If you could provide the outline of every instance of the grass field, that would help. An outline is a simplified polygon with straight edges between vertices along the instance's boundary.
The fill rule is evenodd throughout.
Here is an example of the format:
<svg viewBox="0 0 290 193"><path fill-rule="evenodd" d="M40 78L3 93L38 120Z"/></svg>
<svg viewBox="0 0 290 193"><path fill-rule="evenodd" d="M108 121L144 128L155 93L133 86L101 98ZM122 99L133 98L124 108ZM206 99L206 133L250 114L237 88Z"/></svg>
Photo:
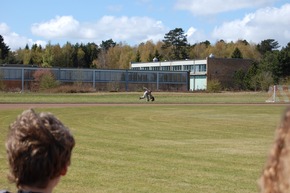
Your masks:
<svg viewBox="0 0 290 193"><path fill-rule="evenodd" d="M111 193L116 192L154 192L158 193L179 192L192 192L223 193L227 192L244 193L251 193L258 192L257 182L274 138L274 131L287 104L274 105L270 104L246 105L240 104L230 105L226 104L180 105L167 105L169 104L128 106L124 105L80 107L39 108L35 111L50 111L62 120L72 131L76 139L76 146L73 153L72 164L67 175L62 180L55 191L60 193L67 192ZM8 170L4 145L8 126L23 109L17 108L13 109L0 109L0 139L3 143L0 147L0 189L16 190L13 186L7 182L6 175ZM214 103L216 97L218 103L223 103L233 98L239 98L244 101L255 101L264 97L259 94L237 94L229 93L213 97L205 94L198 94L201 98L194 95L188 97L174 93L169 94L163 93L156 93L157 98L160 103L175 103L178 98L187 101L193 100ZM135 100L139 93L121 94L112 93L112 97L104 93L106 99L95 101L91 98L84 101L87 96L83 94L81 101L74 98L73 102L117 102L109 100L116 99L121 103L127 101L130 97ZM9 103L22 102L50 102L56 97L44 95L43 97L33 94L10 96L10 100L4 101ZM3 95L0 95L0 100L3 104ZM137 103L147 103L143 101L137 100ZM61 98L54 102L62 102ZM97 99L101 93L95 96Z"/></svg>
<svg viewBox="0 0 290 193"><path fill-rule="evenodd" d="M70 94L60 94L38 93L0 93L0 103L63 103L144 103L144 100L138 100L139 96L143 94L139 92L115 92L100 93ZM154 103L164 104L169 103L264 103L270 96L265 92L239 92L235 93L231 92L215 93L186 93L168 92L170 93L162 92L152 92L156 100Z"/></svg>

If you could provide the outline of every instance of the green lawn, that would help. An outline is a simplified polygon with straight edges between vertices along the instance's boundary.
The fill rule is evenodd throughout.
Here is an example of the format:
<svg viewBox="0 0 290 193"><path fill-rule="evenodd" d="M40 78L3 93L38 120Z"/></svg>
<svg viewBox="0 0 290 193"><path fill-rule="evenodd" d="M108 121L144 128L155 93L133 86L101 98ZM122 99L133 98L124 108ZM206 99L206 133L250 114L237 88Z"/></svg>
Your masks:
<svg viewBox="0 0 290 193"><path fill-rule="evenodd" d="M72 131L76 139L76 146L73 153L72 164L67 175L62 179L55 192L61 193L66 192L111 193L120 192L133 193L137 192L176 193L192 192L223 193L227 192L244 193L251 193L258 192L257 182L274 138L274 131L286 106L281 105L175 105L164 105L114 106L105 106L54 108L46 108L35 109L39 111L50 111L62 120ZM3 143L0 147L0 179L1 189L16 190L6 181L7 166L4 145L7 127L23 109L4 110L0 108L0 139ZM166 97L174 96L181 99L183 95L175 94L156 93L158 101L166 103ZM140 93L123 94L128 98L135 99ZM91 102L102 102L95 99L100 96L94 94L92 98L88 97ZM129 100L114 94L112 98L124 101ZM191 94L192 100L197 101L205 101ZM225 101L233 100L235 94L231 95ZM264 97L251 96L247 99ZM6 97L0 96L1 102ZM6 101L15 102L13 98ZM222 101L217 93L216 97Z"/></svg>
<svg viewBox="0 0 290 193"><path fill-rule="evenodd" d="M6 93L0 92L0 103L66 103L144 103L144 100L139 100L139 96L143 94L142 92L118 92L114 93L106 92L86 93L62 94L38 93ZM271 97L268 93L264 92L234 92L212 93L194 93L186 92L188 93L176 92L152 92L156 100L154 103L164 104L169 103L265 103L265 101Z"/></svg>

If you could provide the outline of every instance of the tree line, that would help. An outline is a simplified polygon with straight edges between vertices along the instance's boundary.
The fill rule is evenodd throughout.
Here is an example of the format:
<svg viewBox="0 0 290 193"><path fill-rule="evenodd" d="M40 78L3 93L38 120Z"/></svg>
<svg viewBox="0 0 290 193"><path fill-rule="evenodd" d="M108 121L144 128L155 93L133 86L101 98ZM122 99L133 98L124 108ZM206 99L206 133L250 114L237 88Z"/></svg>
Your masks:
<svg viewBox="0 0 290 193"><path fill-rule="evenodd" d="M266 39L257 44L251 43L246 40L239 40L235 42L227 42L220 40L213 44L207 40L206 41L193 44L188 43L187 37L182 28L176 28L166 33L163 39L155 43L152 41L143 42L138 45L132 46L122 42L117 43L111 39L102 41L99 45L93 42L85 44L81 43L72 44L68 42L61 46L58 44L53 45L49 43L43 48L42 46L35 44L30 47L27 45L23 48L13 51L5 44L2 36L0 34L0 64L13 64L36 65L42 67L86 68L109 69L129 69L131 62L151 62L155 58L161 61L181 60L190 59L204 59L211 54L218 58L244 58L253 60L253 65L247 74L238 72L234 75L239 83L241 89L262 89L271 84L290 84L290 41L286 46L281 48L276 40L272 39Z"/></svg>

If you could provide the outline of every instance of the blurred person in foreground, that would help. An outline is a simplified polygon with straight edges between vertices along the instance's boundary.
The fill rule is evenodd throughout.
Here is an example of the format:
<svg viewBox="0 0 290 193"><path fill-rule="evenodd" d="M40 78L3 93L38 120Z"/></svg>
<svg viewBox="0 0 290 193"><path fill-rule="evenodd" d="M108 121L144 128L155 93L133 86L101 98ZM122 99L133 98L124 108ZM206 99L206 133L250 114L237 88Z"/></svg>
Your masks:
<svg viewBox="0 0 290 193"><path fill-rule="evenodd" d="M277 127L276 132L275 140L270 152L270 154L266 163L265 167L259 180L260 193L290 193L290 107L288 107L282 117L281 124Z"/></svg>
<svg viewBox="0 0 290 193"><path fill-rule="evenodd" d="M66 175L70 162L72 150L75 144L74 138L67 127L64 126L60 120L50 113L37 113L32 109L25 111L17 117L16 121L10 125L6 144L6 148L10 170L8 178L10 182L15 183L19 193L51 193L60 180L61 176ZM9 191L1 191L5 193Z"/></svg>

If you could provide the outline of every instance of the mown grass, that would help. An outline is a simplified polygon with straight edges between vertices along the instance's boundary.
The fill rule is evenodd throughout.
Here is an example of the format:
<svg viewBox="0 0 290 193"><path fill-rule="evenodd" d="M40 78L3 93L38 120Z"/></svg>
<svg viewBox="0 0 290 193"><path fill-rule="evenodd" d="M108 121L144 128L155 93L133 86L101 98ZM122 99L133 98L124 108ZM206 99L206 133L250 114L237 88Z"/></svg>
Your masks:
<svg viewBox="0 0 290 193"><path fill-rule="evenodd" d="M89 93L61 94L39 93L0 93L0 103L144 103L144 100L139 100L139 96L144 93L132 92L102 92L96 93ZM159 103L163 104L170 103L264 103L270 97L268 93L264 92L234 92L212 93L197 93L165 92L154 92L153 94L156 100L154 103Z"/></svg>
<svg viewBox="0 0 290 193"><path fill-rule="evenodd" d="M143 192L169 193L167 192L220 193L230 192L241 193L251 193L258 192L257 182L274 138L274 131L285 108L283 105L165 105L118 106L73 107L61 108L45 108L35 109L39 111L50 111L62 120L72 131L75 136L77 143L73 153L72 163L67 174L59 184L55 192L67 192L72 193L76 192L103 193L124 192L128 193ZM0 141L4 142L7 131L7 127L23 109L4 110L0 109ZM16 190L6 181L7 168L4 145L0 145L0 183L2 189Z"/></svg>

